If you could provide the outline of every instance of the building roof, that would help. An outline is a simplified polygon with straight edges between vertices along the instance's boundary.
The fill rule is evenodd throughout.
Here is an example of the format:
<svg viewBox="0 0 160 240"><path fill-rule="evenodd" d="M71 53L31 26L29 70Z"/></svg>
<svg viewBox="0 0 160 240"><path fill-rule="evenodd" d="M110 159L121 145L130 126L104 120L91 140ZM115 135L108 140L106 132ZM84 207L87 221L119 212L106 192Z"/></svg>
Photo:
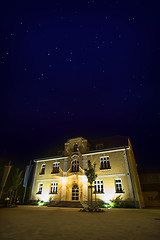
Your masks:
<svg viewBox="0 0 160 240"><path fill-rule="evenodd" d="M128 137L126 136L120 136L116 135L118 136L114 136L98 139L94 139L88 140L89 144L90 150L91 151L99 149L105 149L116 148L126 146L124 147L128 146Z"/></svg>
<svg viewBox="0 0 160 240"><path fill-rule="evenodd" d="M127 147L128 145L128 137L126 136L110 136L112 137L108 137L99 139L87 139L88 141L89 151L86 153L93 152L102 150L113 149L123 147ZM49 158L62 157L63 155L64 145L60 145L62 146L57 147L53 149L52 149L41 156L41 157L37 159L35 160ZM69 141L68 139L67 143Z"/></svg>

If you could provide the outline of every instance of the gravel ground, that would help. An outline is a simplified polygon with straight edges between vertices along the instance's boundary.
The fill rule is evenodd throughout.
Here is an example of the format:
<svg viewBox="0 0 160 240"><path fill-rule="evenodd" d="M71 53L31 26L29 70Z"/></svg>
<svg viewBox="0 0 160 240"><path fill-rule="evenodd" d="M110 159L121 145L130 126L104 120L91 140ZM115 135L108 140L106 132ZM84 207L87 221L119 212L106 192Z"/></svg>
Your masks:
<svg viewBox="0 0 160 240"><path fill-rule="evenodd" d="M33 206L20 206L16 208L0 208L0 240L10 239L14 240L42 240L54 240L58 239L63 240L67 239L68 240L74 239L78 240L87 239L98 240L105 239L109 240L120 239L128 239L130 240L135 239L137 240L160 239L160 209L105 209L105 213L91 213L79 212L79 209L65 208L53 208Z"/></svg>

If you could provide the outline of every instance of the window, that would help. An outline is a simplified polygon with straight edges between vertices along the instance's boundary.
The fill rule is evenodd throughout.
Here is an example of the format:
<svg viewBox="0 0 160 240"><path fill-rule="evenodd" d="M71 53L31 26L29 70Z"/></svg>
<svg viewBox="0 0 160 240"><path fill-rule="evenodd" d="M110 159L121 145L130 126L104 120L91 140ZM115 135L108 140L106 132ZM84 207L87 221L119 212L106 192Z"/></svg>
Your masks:
<svg viewBox="0 0 160 240"><path fill-rule="evenodd" d="M148 199L149 201L153 201L153 197L151 196L149 196Z"/></svg>
<svg viewBox="0 0 160 240"><path fill-rule="evenodd" d="M71 172L79 172L79 161L76 160L72 162L72 165Z"/></svg>
<svg viewBox="0 0 160 240"><path fill-rule="evenodd" d="M99 150L104 148L104 144L96 144L96 150Z"/></svg>
<svg viewBox="0 0 160 240"><path fill-rule="evenodd" d="M39 185L37 194L42 194L43 183L40 183Z"/></svg>
<svg viewBox="0 0 160 240"><path fill-rule="evenodd" d="M60 150L57 152L58 156L62 155L62 150Z"/></svg>
<svg viewBox="0 0 160 240"><path fill-rule="evenodd" d="M51 184L51 189L50 194L57 194L58 183L54 182L52 183Z"/></svg>
<svg viewBox="0 0 160 240"><path fill-rule="evenodd" d="M52 174L55 173L59 173L59 163L54 163L53 165L53 169Z"/></svg>
<svg viewBox="0 0 160 240"><path fill-rule="evenodd" d="M110 165L109 157L108 156L106 157L101 157L100 162L100 168L101 170L106 169L110 169L111 168Z"/></svg>
<svg viewBox="0 0 160 240"><path fill-rule="evenodd" d="M72 200L79 200L79 188L77 184L74 184L72 188Z"/></svg>
<svg viewBox="0 0 160 240"><path fill-rule="evenodd" d="M78 144L74 144L74 147L73 152L78 152Z"/></svg>
<svg viewBox="0 0 160 240"><path fill-rule="evenodd" d="M42 164L42 166L40 174L41 175L45 174L45 164Z"/></svg>
<svg viewBox="0 0 160 240"><path fill-rule="evenodd" d="M116 189L116 193L123 193L122 184L122 183L121 179L116 179L115 182Z"/></svg>
<svg viewBox="0 0 160 240"><path fill-rule="evenodd" d="M98 180L94 181L94 192L97 193L103 193L103 180Z"/></svg>

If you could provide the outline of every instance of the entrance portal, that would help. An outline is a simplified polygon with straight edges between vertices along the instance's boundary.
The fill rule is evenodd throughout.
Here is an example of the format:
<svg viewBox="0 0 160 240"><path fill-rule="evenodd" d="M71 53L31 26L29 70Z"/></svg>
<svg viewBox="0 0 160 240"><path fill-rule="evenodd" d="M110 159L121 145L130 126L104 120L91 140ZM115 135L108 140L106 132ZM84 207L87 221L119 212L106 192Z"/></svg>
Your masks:
<svg viewBox="0 0 160 240"><path fill-rule="evenodd" d="M77 184L74 184L72 188L72 200L79 200L79 188Z"/></svg>

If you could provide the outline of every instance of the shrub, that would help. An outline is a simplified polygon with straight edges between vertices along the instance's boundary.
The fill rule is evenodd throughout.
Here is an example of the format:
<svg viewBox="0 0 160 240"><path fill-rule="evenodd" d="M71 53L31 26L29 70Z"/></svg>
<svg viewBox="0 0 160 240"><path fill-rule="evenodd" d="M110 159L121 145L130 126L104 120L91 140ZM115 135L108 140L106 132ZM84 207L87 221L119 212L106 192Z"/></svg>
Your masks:
<svg viewBox="0 0 160 240"><path fill-rule="evenodd" d="M96 207L89 207L87 208L80 209L80 212L103 212L105 211L100 208Z"/></svg>

